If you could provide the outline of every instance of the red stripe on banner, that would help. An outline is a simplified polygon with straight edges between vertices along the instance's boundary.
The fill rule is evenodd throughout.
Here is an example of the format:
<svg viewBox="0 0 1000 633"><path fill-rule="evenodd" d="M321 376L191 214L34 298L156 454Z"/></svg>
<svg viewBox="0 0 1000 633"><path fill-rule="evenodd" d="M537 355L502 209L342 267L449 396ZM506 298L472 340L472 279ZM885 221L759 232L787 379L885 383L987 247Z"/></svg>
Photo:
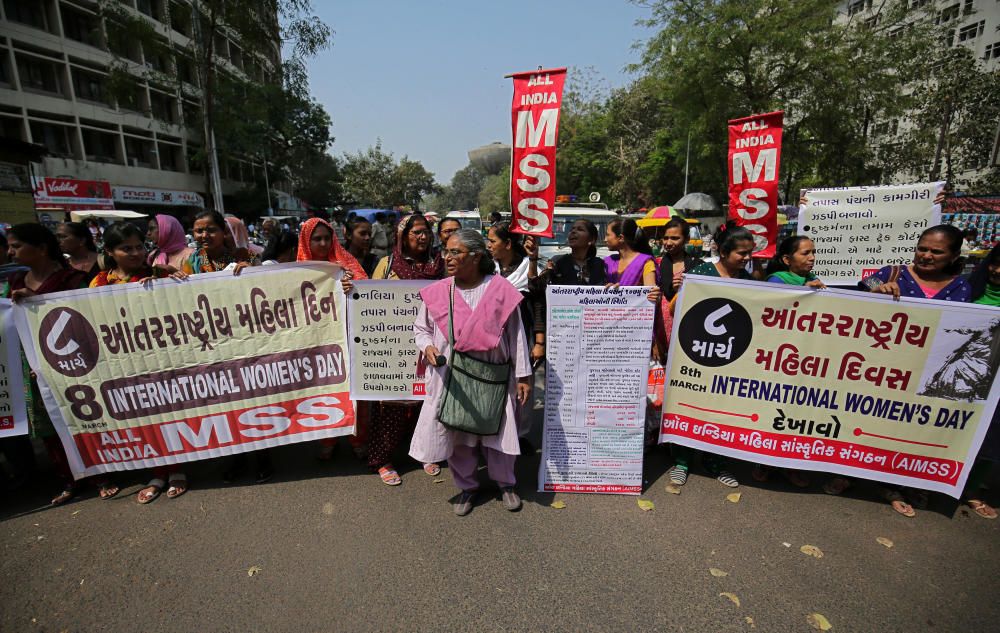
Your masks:
<svg viewBox="0 0 1000 633"><path fill-rule="evenodd" d="M689 438L708 444L745 452L748 460L755 454L793 460L801 460L804 465L810 463L827 463L955 485L964 466L962 462L888 450L866 446L859 446L840 440L774 433L708 422L676 414L663 415L661 433Z"/></svg>
<svg viewBox="0 0 1000 633"><path fill-rule="evenodd" d="M756 423L759 419L759 415L755 413L749 415L732 412L718 410L708 409L685 403L678 403L678 406L684 407L704 412L712 413L748 419Z"/></svg>
<svg viewBox="0 0 1000 633"><path fill-rule="evenodd" d="M778 230L777 219L778 193L783 117L782 110L729 121L729 149L728 154L729 176L729 218L755 235L754 257L771 258L775 253Z"/></svg>
<svg viewBox="0 0 1000 633"><path fill-rule="evenodd" d="M74 438L85 467L114 463L122 463L195 453L204 450L238 446L268 439L287 437L318 431L352 426L354 422L353 407L346 393L315 396L277 402L267 405L244 408L221 413L185 418L169 422L107 431L78 434Z"/></svg>
<svg viewBox="0 0 1000 633"><path fill-rule="evenodd" d="M924 446L948 449L948 445L923 442L916 441L871 433L864 432L862 429L858 428L853 432L857 436L868 436L888 440Z"/></svg>
<svg viewBox="0 0 1000 633"><path fill-rule="evenodd" d="M617 485L583 484L560 484L546 483L544 486L544 491L549 492L593 493L620 494L641 494L641 486Z"/></svg>
<svg viewBox="0 0 1000 633"><path fill-rule="evenodd" d="M513 232L546 237L553 237L552 218L556 192L556 149L558 138L558 122L566 69L560 68L513 74L514 90L512 104L512 128L511 199L512 219L511 228Z"/></svg>

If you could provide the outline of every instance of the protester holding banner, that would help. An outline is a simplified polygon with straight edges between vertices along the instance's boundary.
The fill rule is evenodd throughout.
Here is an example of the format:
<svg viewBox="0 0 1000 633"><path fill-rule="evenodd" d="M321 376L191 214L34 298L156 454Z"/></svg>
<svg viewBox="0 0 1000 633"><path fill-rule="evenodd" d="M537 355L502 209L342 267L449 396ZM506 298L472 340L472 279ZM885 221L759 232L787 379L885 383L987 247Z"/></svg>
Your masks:
<svg viewBox="0 0 1000 633"><path fill-rule="evenodd" d="M346 224L346 241L345 246L350 253L359 262L366 273L371 277L379 261L378 257L371 252L372 232L372 224L363 217L355 217Z"/></svg>
<svg viewBox="0 0 1000 633"><path fill-rule="evenodd" d="M87 285L87 274L70 266L62 255L56 236L41 224L28 223L13 226L8 233L8 251L14 262L28 267L29 271L14 273L9 279L8 297L16 302L29 297L82 288ZM25 397L31 436L42 440L52 463L63 485L63 491L51 500L52 505L60 505L74 498L79 490L79 482L74 482L64 450L43 402L37 382L24 362L26 392ZM101 498L109 498L118 493L118 489L103 482L99 483Z"/></svg>
<svg viewBox="0 0 1000 633"><path fill-rule="evenodd" d="M456 515L463 516L471 512L479 487L477 472L480 451L485 454L489 475L501 488L503 505L509 512L520 509L521 501L515 490L514 462L520 453L515 408L527 402L531 391L531 370L526 339L518 308L523 296L506 279L493 273L495 268L480 232L462 228L450 237L445 250L446 273L452 277L435 283L421 291L422 302L414 324L415 341L427 365L427 400L421 412L410 448L410 455L425 464L447 459L460 494L453 508ZM488 372L497 377L489 383L450 370L456 362ZM504 390L495 410L486 406L499 388ZM491 397L469 399L466 388ZM499 378L505 372L506 381Z"/></svg>
<svg viewBox="0 0 1000 633"><path fill-rule="evenodd" d="M239 258L236 251L235 242L231 240L229 225L223 216L218 212L207 210L196 215L192 232L198 247L182 265L182 271L187 275L221 271L233 266L236 275L250 263L248 257Z"/></svg>
<svg viewBox="0 0 1000 633"><path fill-rule="evenodd" d="M188 247L183 227L178 219L164 214L158 214L148 222L147 240L157 247L149 253L149 264L155 269L170 274L181 270L184 261L193 254L193 249Z"/></svg>
<svg viewBox="0 0 1000 633"><path fill-rule="evenodd" d="M329 223L319 218L310 218L300 226L297 261L326 261L339 265L343 270L342 284L345 293L350 292L352 279L367 279L368 275L357 260L335 238L334 231ZM323 461L331 460L336 444L336 438L321 440L321 447L318 458ZM361 460L366 454L362 436L354 435L350 440L355 455Z"/></svg>
<svg viewBox="0 0 1000 633"><path fill-rule="evenodd" d="M101 270L98 257L98 250L91 232L84 224L76 222L65 222L58 225L56 229L56 235L61 251L66 257L70 266L87 274L89 283Z"/></svg>
<svg viewBox="0 0 1000 633"><path fill-rule="evenodd" d="M981 492L987 476L991 470L993 462L1000 461L1000 408L994 411L990 426L985 437L978 457L970 471L966 484L963 500L977 515L987 519L995 519L998 515L997 511L981 499ZM971 275L969 280L972 291L973 303L995 307L1000 307L1000 245L993 248L984 260ZM1000 362L1000 336L993 336L990 342L989 361L986 366L987 371L995 373Z"/></svg>
<svg viewBox="0 0 1000 633"><path fill-rule="evenodd" d="M963 238L962 231L950 225L943 224L926 229L921 234L917 244L912 264L905 266L886 266L860 282L858 287L880 294L889 294L898 299L900 296L962 302L968 302L971 298L971 290L968 283L961 275L963 264L961 253Z"/></svg>
<svg viewBox="0 0 1000 633"><path fill-rule="evenodd" d="M662 258L660 264L659 281L663 299L670 302L679 290L685 274L690 272L703 262L700 258L687 254L686 247L690 238L690 225L684 220L675 216L665 224L664 234L661 240L662 250Z"/></svg>
<svg viewBox="0 0 1000 633"><path fill-rule="evenodd" d="M618 218L609 223L606 230L606 244L609 249L617 252L605 257L606 274L609 283L625 286L656 286L656 266L647 237L633 218L624 219Z"/></svg>
<svg viewBox="0 0 1000 633"><path fill-rule="evenodd" d="M826 287L812 272L815 264L816 245L810 238L803 236L791 236L782 241L778 247L775 257L770 261L765 271L766 281L773 283L780 283L799 286L806 286L817 289Z"/></svg>
<svg viewBox="0 0 1000 633"><path fill-rule="evenodd" d="M141 230L133 224L122 222L114 224L104 233L103 250L104 269L90 282L89 287L93 288L119 284L133 283L151 279L154 275L154 271L147 263L147 255Z"/></svg>
<svg viewBox="0 0 1000 633"><path fill-rule="evenodd" d="M422 215L412 214L403 218L398 225L398 236L391 254L381 260L374 272L372 279L405 280L433 280L442 278L445 264L440 256L431 251L432 235L429 223ZM368 466L377 472L384 484L392 486L400 485L402 481L391 462L392 457L403 438L414 425L422 403L418 401L396 401L392 402L380 402L371 412L369 427ZM423 469L428 475L438 476L442 469L435 462L424 462Z"/></svg>
<svg viewBox="0 0 1000 633"><path fill-rule="evenodd" d="M961 276L963 265L961 250L963 239L962 231L950 225L943 224L928 228L921 233L917 243L912 264L905 266L887 266L858 283L859 287L876 294L887 294L898 300L901 296L958 302L969 302L973 295L967 280ZM911 490L897 485L886 485L881 490L882 495L897 513L909 518L915 517L914 504L921 507L926 506L928 493L922 490ZM850 479L838 476L830 480L823 488L829 494L841 494L852 485Z"/></svg>
<svg viewBox="0 0 1000 633"><path fill-rule="evenodd" d="M751 279L745 267L750 263L754 247L754 237L750 232L737 225L736 221L730 220L719 226L713 237L721 258L716 263L705 262L693 268L689 274L720 278ZM706 471L724 485L730 487L737 487L740 483L727 468L727 459L714 453L703 452L702 462ZM676 464L667 472L671 482L678 486L686 484L693 449L674 444L672 450Z"/></svg>

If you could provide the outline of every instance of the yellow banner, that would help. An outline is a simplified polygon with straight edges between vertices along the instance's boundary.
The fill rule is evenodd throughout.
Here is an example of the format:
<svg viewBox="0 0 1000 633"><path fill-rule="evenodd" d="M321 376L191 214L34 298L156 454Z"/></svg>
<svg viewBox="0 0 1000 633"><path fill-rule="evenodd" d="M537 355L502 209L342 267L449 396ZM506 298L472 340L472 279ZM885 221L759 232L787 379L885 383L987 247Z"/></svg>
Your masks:
<svg viewBox="0 0 1000 633"><path fill-rule="evenodd" d="M353 433L354 416L349 396L349 368L345 322L345 299L339 283L340 269L332 264L308 262L246 269L238 278L228 271L193 276L184 281L160 279L147 288L133 284L52 294L23 302L16 310L20 336L76 478L108 471L158 466Z"/></svg>
<svg viewBox="0 0 1000 633"><path fill-rule="evenodd" d="M1000 354L1000 309L939 301L905 299L895 302L886 296L835 290L818 291L775 284L688 276L679 299L669 357L661 440L770 465L833 472L944 492L958 498L996 408L998 396L994 383Z"/></svg>

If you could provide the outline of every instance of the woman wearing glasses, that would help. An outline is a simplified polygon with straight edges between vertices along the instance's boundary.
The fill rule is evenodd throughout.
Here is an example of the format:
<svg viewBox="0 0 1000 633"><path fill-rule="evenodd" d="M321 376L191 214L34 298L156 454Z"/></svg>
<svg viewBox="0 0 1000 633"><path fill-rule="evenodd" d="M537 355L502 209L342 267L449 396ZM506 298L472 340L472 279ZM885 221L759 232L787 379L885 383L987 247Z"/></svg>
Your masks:
<svg viewBox="0 0 1000 633"><path fill-rule="evenodd" d="M528 401L531 389L531 370L526 339L518 308L522 295L502 276L494 274L494 264L480 232L462 228L451 236L445 247L445 272L450 277L427 287L420 293L423 300L414 324L415 341L428 367L426 376L427 398L421 411L410 447L410 455L425 464L447 459L460 494L453 508L456 515L463 516L471 512L479 487L477 473L480 451L485 455L489 476L501 487L503 507L512 512L521 508L521 501L515 490L514 462L520 453L515 413L516 407ZM497 432L489 435L478 435L449 428L439 420L439 408L445 395L446 360L455 352L492 365L508 365L507 394L503 401ZM450 324L454 332L454 351L449 343Z"/></svg>

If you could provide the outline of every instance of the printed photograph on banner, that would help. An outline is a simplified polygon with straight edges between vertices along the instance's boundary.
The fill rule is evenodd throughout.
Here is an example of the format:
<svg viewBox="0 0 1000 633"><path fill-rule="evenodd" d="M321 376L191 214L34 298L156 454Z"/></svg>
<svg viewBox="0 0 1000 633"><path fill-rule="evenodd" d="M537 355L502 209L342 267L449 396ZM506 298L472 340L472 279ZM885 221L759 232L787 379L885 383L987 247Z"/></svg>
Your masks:
<svg viewBox="0 0 1000 633"><path fill-rule="evenodd" d="M992 377L996 376L1000 360L1000 315L994 314L970 315L956 315L946 312L942 316L918 390L919 395L958 401L984 401L988 398Z"/></svg>
<svg viewBox="0 0 1000 633"><path fill-rule="evenodd" d="M353 433L354 411L349 396L350 383L345 300L339 281L341 268L328 263L304 262L245 269L237 278L229 271L196 275L185 280L161 279L146 287L130 284L50 294L21 302L15 309L19 333L48 411L63 444L74 476L79 478L103 472L160 466Z"/></svg>
<svg viewBox="0 0 1000 633"><path fill-rule="evenodd" d="M348 335L351 364L351 400L424 400L426 395L422 366L417 366L421 355L414 340L414 323L421 301L420 290L434 282L427 280L359 280L354 283L354 289L348 299Z"/></svg>
<svg viewBox="0 0 1000 633"><path fill-rule="evenodd" d="M614 494L640 494L642 490L643 445L654 307L646 298L649 289L642 287L547 286L546 375L542 460L539 469L539 491Z"/></svg>
<svg viewBox="0 0 1000 633"><path fill-rule="evenodd" d="M1000 395L997 385L1000 309L970 304L907 299L832 289L819 291L748 281L691 277L686 280L677 304L667 368L660 439L730 457L778 467L834 473L936 491L959 497L991 421Z"/></svg>

